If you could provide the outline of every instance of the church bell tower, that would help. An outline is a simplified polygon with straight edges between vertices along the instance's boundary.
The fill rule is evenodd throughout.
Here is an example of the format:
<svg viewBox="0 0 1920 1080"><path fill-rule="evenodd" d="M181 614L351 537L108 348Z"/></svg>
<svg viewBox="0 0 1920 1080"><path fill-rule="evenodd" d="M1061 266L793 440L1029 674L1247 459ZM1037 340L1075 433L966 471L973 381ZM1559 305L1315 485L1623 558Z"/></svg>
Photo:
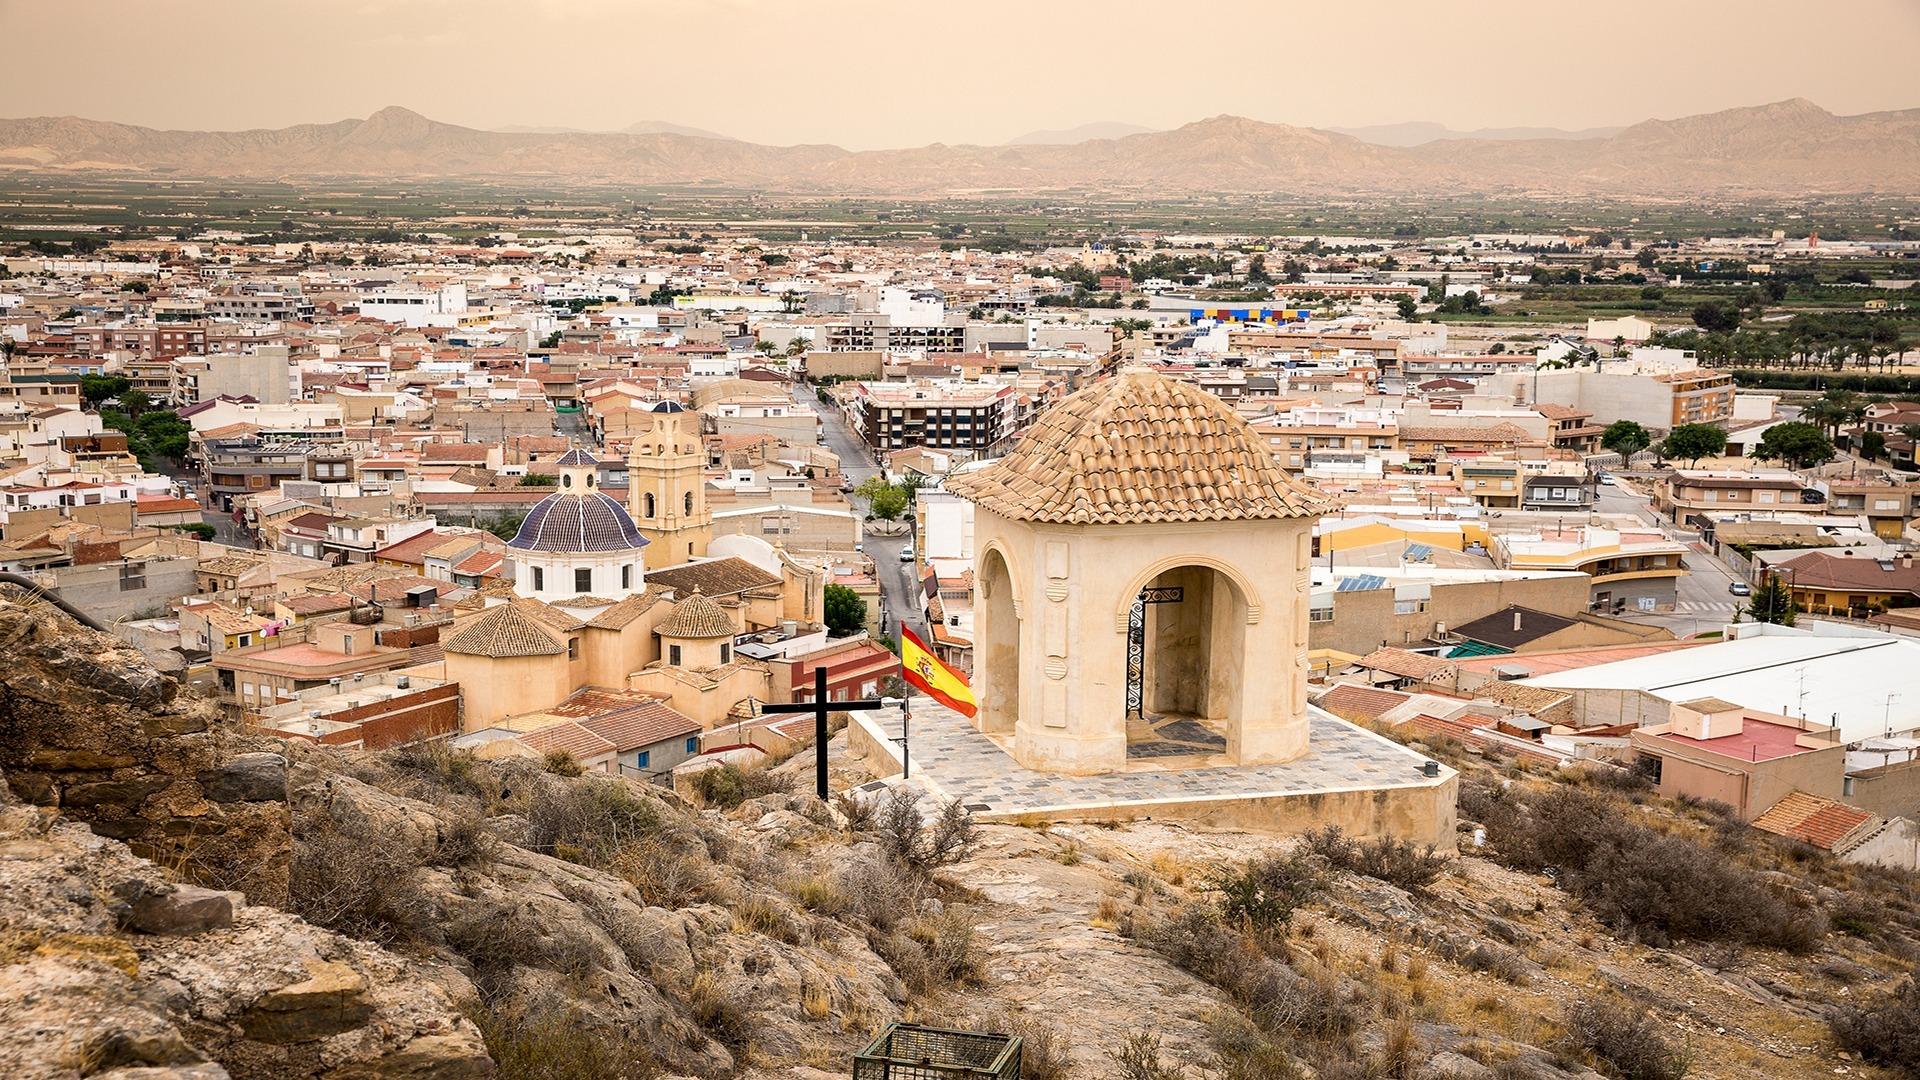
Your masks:
<svg viewBox="0 0 1920 1080"><path fill-rule="evenodd" d="M647 565L651 569L682 563L705 555L712 532L712 518L706 502L704 470L705 458L695 415L675 402L657 402L651 409L651 426L635 435L629 454L629 511L641 532L651 542L647 549Z"/></svg>

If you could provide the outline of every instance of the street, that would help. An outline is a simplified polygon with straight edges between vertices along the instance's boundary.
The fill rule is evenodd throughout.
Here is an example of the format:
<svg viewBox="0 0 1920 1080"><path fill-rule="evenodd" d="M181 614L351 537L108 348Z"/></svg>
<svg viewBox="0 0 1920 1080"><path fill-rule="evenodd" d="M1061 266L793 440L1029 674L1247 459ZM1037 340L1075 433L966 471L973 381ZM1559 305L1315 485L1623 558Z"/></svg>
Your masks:
<svg viewBox="0 0 1920 1080"><path fill-rule="evenodd" d="M874 564L874 572L882 594L883 611L888 617L887 630L893 633L902 618L917 635L925 636L921 590L914 563L901 561L899 553L912 542L911 533L896 537L882 536L867 531L862 546ZM822 441L839 458L843 475L852 488L882 473L865 444L850 429L839 411L821 403L813 387L804 384L793 387L794 400L811 408L820 420ZM865 500L849 492L846 497L854 510L865 513Z"/></svg>
<svg viewBox="0 0 1920 1080"><path fill-rule="evenodd" d="M1633 516L1689 547L1684 560L1689 573L1678 580L1676 611L1651 613L1624 612L1620 616L1663 625L1679 638L1717 629L1732 620L1735 612L1745 607L1746 599L1729 594L1728 586L1737 577L1722 561L1704 549L1690 533L1678 533L1669 525L1661 521L1639 489L1639 482L1622 478L1614 484L1600 486L1597 511L1606 514Z"/></svg>

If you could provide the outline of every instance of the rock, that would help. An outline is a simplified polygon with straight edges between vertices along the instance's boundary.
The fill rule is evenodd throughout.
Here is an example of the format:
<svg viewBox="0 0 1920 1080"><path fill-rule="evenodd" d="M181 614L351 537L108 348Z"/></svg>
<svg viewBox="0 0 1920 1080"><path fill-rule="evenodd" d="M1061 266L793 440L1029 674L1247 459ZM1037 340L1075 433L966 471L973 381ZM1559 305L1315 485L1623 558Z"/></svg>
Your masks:
<svg viewBox="0 0 1920 1080"><path fill-rule="evenodd" d="M307 979L263 994L239 1020L249 1037L271 1043L301 1042L331 1036L363 1025L372 1014L372 1008L363 998L368 986L366 978L346 964L324 961L309 961Z"/></svg>
<svg viewBox="0 0 1920 1080"><path fill-rule="evenodd" d="M1473 1059L1452 1051L1442 1051L1429 1058L1415 1074L1421 1080L1492 1080L1496 1074L1491 1068Z"/></svg>
<svg viewBox="0 0 1920 1080"><path fill-rule="evenodd" d="M73 784L66 787L61 795L61 805L73 807L97 807L106 806L123 807L130 810L138 809L149 798L170 786L171 780L165 777L147 776L125 779Z"/></svg>
<svg viewBox="0 0 1920 1080"><path fill-rule="evenodd" d="M1489 935L1510 945L1523 946L1532 943L1536 936L1507 920L1497 917L1491 917L1486 920L1486 925Z"/></svg>
<svg viewBox="0 0 1920 1080"><path fill-rule="evenodd" d="M116 1069L108 1072L93 1074L90 1080L230 1080L230 1074L219 1065L212 1062L172 1066L147 1066Z"/></svg>
<svg viewBox="0 0 1920 1080"><path fill-rule="evenodd" d="M235 755L214 769L202 774L200 781L206 798L221 803L244 802L283 801L287 796L287 760L283 755L269 752L254 752Z"/></svg>
<svg viewBox="0 0 1920 1080"><path fill-rule="evenodd" d="M134 878L115 889L119 901L113 911L121 928L145 934L192 934L231 926L236 905L235 894L188 885L158 884Z"/></svg>

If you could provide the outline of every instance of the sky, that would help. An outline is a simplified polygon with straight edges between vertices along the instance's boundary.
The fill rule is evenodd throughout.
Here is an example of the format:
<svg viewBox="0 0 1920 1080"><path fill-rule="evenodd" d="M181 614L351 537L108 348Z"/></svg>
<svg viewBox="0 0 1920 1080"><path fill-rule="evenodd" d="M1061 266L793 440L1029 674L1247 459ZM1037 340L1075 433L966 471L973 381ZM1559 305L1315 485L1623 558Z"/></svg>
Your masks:
<svg viewBox="0 0 1920 1080"><path fill-rule="evenodd" d="M234 129L344 120L393 104L463 126L548 125L607 131L641 120L666 120L767 144L830 143L856 149L947 143L999 143L1028 131L1111 119L1165 129L1223 113L1322 128L1433 120L1453 127L1618 125L1803 96L1841 114L1920 107L1909 59L1920 54L1920 0L1347 0L1334 4L1257 0L1140 3L1130 0L33 0L0 0L0 116L75 115L165 128Z"/></svg>

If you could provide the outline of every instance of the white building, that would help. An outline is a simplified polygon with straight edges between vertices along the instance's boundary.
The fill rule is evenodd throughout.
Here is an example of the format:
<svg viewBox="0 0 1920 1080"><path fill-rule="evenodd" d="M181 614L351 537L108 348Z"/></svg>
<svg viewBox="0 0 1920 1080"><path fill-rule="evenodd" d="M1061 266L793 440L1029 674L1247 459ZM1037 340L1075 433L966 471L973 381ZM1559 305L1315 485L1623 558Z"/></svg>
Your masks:
<svg viewBox="0 0 1920 1080"><path fill-rule="evenodd" d="M508 543L515 570L515 592L547 603L588 595L615 602L645 590L643 551L648 542L622 503L597 489L597 460L577 448L558 459L560 490L544 498L529 511L514 538Z"/></svg>

